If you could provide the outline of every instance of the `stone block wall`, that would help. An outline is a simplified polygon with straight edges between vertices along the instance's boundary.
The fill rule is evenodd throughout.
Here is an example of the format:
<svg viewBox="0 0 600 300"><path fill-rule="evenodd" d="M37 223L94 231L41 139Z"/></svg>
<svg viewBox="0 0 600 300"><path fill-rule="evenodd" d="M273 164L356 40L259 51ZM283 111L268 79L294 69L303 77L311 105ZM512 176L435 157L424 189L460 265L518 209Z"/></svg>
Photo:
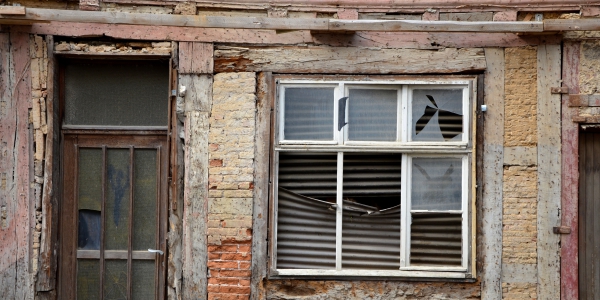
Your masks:
<svg viewBox="0 0 600 300"><path fill-rule="evenodd" d="M255 121L256 107L256 73L221 73L214 76L213 89L213 99L209 125L209 169L208 230L208 299L247 299L250 295L252 218L253 190Z"/></svg>
<svg viewBox="0 0 600 300"><path fill-rule="evenodd" d="M536 274L537 266L537 196L538 192L537 157L537 47L523 47L521 48L506 48L505 53L505 119L503 191L502 244L502 293L504 299L528 299L537 298L537 278Z"/></svg>

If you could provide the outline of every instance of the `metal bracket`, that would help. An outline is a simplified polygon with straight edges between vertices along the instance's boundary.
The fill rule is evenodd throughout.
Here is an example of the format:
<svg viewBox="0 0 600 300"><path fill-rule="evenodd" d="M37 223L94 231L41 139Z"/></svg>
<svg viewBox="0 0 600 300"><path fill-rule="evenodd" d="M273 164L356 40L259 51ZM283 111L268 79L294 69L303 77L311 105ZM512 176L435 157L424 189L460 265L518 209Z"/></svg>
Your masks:
<svg viewBox="0 0 600 300"><path fill-rule="evenodd" d="M568 94L569 92L569 88L565 86L560 86L562 87L551 87L551 93L554 94Z"/></svg>
<svg viewBox="0 0 600 300"><path fill-rule="evenodd" d="M553 232L556 234L570 234L571 232L571 228L568 226L562 226L558 227L553 227Z"/></svg>

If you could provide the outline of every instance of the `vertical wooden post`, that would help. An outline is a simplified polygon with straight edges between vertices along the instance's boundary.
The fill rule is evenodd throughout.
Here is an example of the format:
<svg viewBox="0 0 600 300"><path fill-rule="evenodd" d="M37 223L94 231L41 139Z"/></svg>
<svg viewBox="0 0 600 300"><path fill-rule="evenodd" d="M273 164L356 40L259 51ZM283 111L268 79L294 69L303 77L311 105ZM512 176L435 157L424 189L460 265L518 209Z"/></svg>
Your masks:
<svg viewBox="0 0 600 300"><path fill-rule="evenodd" d="M579 176L578 153L579 133L578 124L573 122L573 117L578 115L578 108L569 107L569 95L565 93L562 97L562 175L561 179L562 183L562 226L570 226L571 234L561 235L561 299L579 299L578 271L578 198ZM566 42L563 47L563 61L562 72L563 84L569 88L569 94L579 94L579 68L580 42Z"/></svg>
<svg viewBox="0 0 600 300"><path fill-rule="evenodd" d="M561 186L561 125L559 121L561 117L561 99L559 94L551 94L551 87L560 86L561 74L561 45L539 45L538 50L538 59L537 63L538 85L537 125L538 139L538 193L537 236L538 294L538 299L559 299L560 295L560 240L559 236L553 233L553 227L560 226Z"/></svg>
<svg viewBox="0 0 600 300"><path fill-rule="evenodd" d="M208 152L209 115L211 110L212 96L213 48L212 43L195 43L181 42L179 46L179 86L185 86L186 90L184 95L179 95L185 109L185 162L183 218L183 276L182 295L184 299L207 298L207 228L206 224L207 216L208 188L208 167L209 163Z"/></svg>
<svg viewBox="0 0 600 300"><path fill-rule="evenodd" d="M502 231L503 167L504 127L496 124L504 124L504 74L505 66L503 49L484 49L487 65L485 76L485 105L487 105L487 111L483 113L484 117L483 176L483 196L481 200L482 227L479 236L482 240L482 262L483 266L482 275L482 299L502 299L501 279L502 263Z"/></svg>

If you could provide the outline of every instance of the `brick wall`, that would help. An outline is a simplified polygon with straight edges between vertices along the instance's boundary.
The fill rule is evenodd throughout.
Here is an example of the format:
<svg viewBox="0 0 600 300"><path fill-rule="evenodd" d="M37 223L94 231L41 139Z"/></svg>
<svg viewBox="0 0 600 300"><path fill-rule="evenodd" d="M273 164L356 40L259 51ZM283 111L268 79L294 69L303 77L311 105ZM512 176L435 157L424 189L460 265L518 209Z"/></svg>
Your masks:
<svg viewBox="0 0 600 300"><path fill-rule="evenodd" d="M213 101L210 119L209 140L209 193L208 216L208 266L209 272L208 299L248 299L250 292L250 278L252 222L254 155L256 79L255 73L221 73L214 76L213 87Z"/></svg>
<svg viewBox="0 0 600 300"><path fill-rule="evenodd" d="M535 272L537 264L537 198L538 188L536 148L537 144L537 48L533 47L523 47L505 49L505 134L504 143L505 149L503 181L503 211L502 256L503 274L502 293L504 299L531 299L537 297L537 275L526 273L532 270Z"/></svg>

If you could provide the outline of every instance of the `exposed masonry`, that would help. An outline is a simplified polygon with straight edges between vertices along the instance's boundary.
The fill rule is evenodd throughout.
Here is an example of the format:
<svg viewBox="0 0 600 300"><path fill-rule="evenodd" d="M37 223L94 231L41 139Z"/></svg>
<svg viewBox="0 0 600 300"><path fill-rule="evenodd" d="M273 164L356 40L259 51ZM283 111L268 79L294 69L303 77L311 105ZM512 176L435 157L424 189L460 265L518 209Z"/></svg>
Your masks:
<svg viewBox="0 0 600 300"><path fill-rule="evenodd" d="M31 259L32 273L37 274L39 267L39 256L43 222L42 217L42 195L44 179L45 166L44 162L45 154L46 136L48 128L47 119L46 101L47 97L48 61L46 44L43 38L40 36L31 35L30 38L30 53L31 61L30 65L32 94L30 116L30 123L33 127L34 171L34 178L32 185L34 194L35 220L35 227L32 234L32 255Z"/></svg>
<svg viewBox="0 0 600 300"><path fill-rule="evenodd" d="M521 151L525 153L537 146L537 47L523 47L521 48L506 48L505 53L505 132L504 143L505 149L517 150L505 154L503 177L502 264L527 265L537 265L537 209L538 177L537 160L534 156L527 159L515 159ZM537 283L522 283L513 279L520 274L514 274L507 270L503 270L502 297L506 299L522 299L537 298Z"/></svg>
<svg viewBox="0 0 600 300"><path fill-rule="evenodd" d="M88 53L117 54L141 54L139 55L148 54L170 54L172 50L171 42L126 42L118 43L96 42L85 43L75 42L67 42L63 41L55 43L54 50L58 52Z"/></svg>
<svg viewBox="0 0 600 300"><path fill-rule="evenodd" d="M254 156L256 77L255 73L221 73L214 76L212 109L209 124L209 179L208 228L208 267L209 271L208 290L208 299L247 299L250 293L252 219Z"/></svg>

